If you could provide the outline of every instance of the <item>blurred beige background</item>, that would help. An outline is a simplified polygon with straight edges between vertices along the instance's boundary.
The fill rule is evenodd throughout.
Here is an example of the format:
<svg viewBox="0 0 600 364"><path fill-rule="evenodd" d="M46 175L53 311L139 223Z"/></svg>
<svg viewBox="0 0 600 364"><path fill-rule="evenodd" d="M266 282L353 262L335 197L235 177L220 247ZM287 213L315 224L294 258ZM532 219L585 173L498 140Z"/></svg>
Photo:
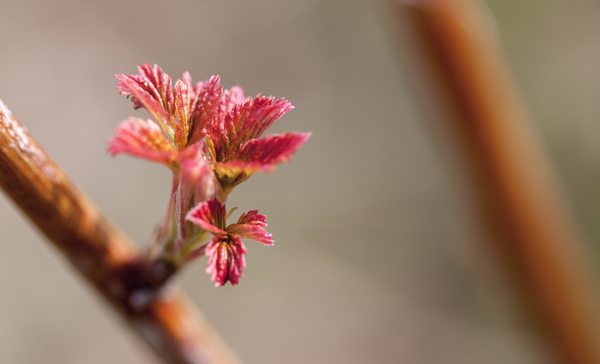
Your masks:
<svg viewBox="0 0 600 364"><path fill-rule="evenodd" d="M426 95L415 93L410 44L396 33L385 1L334 0L276 1L272 0L78 1L0 0L0 98L86 193L120 226L142 245L165 210L171 177L165 167L123 156L112 159L105 151L105 142L118 122L131 115L146 116L116 91L114 73L134 73L139 62L157 63L175 79L188 69L196 81L219 73L225 86L241 85L250 96L259 93L288 98L296 107L270 130L313 131L313 137L289 164L282 165L275 174L256 175L236 190L228 202L244 211L255 208L266 215L277 245L269 249L248 241L248 267L239 287L213 288L202 261L184 275L181 284L243 361L254 363L553 363L521 313L510 286L498 271L498 260L488 246L469 187L452 158L446 156L453 147L444 144L442 120L426 120L418 106ZM590 241L600 243L600 150L598 142L600 135L600 3L595 0L560 1L556 0L487 1L496 20L508 58L545 141L546 147ZM0 201L0 363L153 363L152 358L2 194Z"/></svg>

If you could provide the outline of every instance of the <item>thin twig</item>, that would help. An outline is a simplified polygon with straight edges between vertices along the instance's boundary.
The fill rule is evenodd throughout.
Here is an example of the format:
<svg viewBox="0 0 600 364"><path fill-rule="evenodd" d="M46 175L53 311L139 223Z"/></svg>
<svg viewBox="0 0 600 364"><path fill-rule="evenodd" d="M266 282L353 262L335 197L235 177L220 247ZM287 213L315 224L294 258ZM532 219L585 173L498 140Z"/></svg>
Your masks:
<svg viewBox="0 0 600 364"><path fill-rule="evenodd" d="M541 319L541 325L566 363L583 364L600 364L600 338L598 289L592 273L591 262L584 256L585 246L562 199L561 194L531 126L530 118L505 66L496 35L485 10L476 0L406 0L397 2L401 20L408 20L409 30L415 34L419 45L426 57L428 68L445 98L448 113L465 146L481 193L502 236L501 244L529 297L531 305Z"/></svg>
<svg viewBox="0 0 600 364"><path fill-rule="evenodd" d="M64 255L68 260L144 340L166 363L240 363L237 359L205 321L187 302L184 296L171 288L167 289L167 279L170 275L169 267L158 264L150 264L140 258L127 237L108 222L94 205L74 186L0 100L0 186L5 192Z"/></svg>

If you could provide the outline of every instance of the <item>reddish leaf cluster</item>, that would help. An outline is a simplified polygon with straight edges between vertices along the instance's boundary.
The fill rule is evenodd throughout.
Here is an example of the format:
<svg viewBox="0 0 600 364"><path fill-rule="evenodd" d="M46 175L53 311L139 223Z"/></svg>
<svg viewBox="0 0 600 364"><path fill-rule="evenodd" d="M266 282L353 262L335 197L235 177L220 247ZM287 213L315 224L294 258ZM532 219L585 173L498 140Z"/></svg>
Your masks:
<svg viewBox="0 0 600 364"><path fill-rule="evenodd" d="M272 235L265 230L267 216L259 214L256 209L240 216L237 223L226 226L226 208L218 200L214 199L200 204L189 212L187 219L215 235L205 249L209 259L206 271L210 274L216 285L221 285L228 281L236 285L245 267L245 255L247 251L240 238L248 238L270 246L274 243Z"/></svg>
<svg viewBox="0 0 600 364"><path fill-rule="evenodd" d="M172 79L156 65L138 65L139 75L117 75L120 93L131 98L135 109L145 108L151 116L150 120L129 117L116 128L114 138L110 139L108 149L111 154L125 153L164 164L173 171L173 187L168 214L156 239L155 247L161 259L166 259L176 265L181 265L196 257L203 255L209 255L207 270L217 287L228 282L237 284L244 268L246 249L240 238L249 238L269 245L273 244L272 235L265 231L266 217L255 210L242 215L237 222L226 227L225 201L232 189L256 172L274 170L276 164L289 161L291 156L310 138L310 133L289 133L261 136L270 126L293 107L287 100L260 96L253 98L246 97L239 85L225 91L219 83L219 75L193 85L188 71L172 85ZM200 243L207 233L214 234L213 240L205 244Z"/></svg>

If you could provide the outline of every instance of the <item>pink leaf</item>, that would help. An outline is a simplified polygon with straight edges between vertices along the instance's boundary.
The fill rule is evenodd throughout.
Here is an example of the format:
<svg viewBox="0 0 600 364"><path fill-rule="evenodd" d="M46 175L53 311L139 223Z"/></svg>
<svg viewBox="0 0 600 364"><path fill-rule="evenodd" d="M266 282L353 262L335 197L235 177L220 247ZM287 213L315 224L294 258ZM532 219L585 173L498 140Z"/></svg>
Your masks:
<svg viewBox="0 0 600 364"><path fill-rule="evenodd" d="M282 99L275 101L272 96L268 97L268 98L257 96L254 101L254 109L245 122L239 129L240 139L247 140L258 138L276 121L286 113L294 108L289 101Z"/></svg>
<svg viewBox="0 0 600 364"><path fill-rule="evenodd" d="M108 150L113 156L119 153L125 153L142 158L151 160L171 166L177 158L177 154L165 138L160 128L154 122L132 117L118 125L115 131L115 137L109 140Z"/></svg>
<svg viewBox="0 0 600 364"><path fill-rule="evenodd" d="M227 115L237 104L241 104L250 100L250 99L245 97L243 89L239 86L235 86L230 89L223 92L223 96L219 106L219 118L223 121Z"/></svg>
<svg viewBox="0 0 600 364"><path fill-rule="evenodd" d="M134 103L134 108L144 107L152 117L163 129L168 126L172 128L170 124L170 115L174 110L174 100L171 91L171 78L165 73L155 64L153 69L149 64L138 65L139 75L115 75L119 79L117 87L123 95L131 96Z"/></svg>
<svg viewBox="0 0 600 364"><path fill-rule="evenodd" d="M202 228L214 234L226 234L225 227L224 228L226 217L226 208L216 199L203 202L190 210L186 218Z"/></svg>
<svg viewBox="0 0 600 364"><path fill-rule="evenodd" d="M153 97L155 99L161 103L167 112L172 113L173 109L173 99L171 93L171 79L156 63L152 68L149 64L145 63L138 66L139 75L139 79L142 85Z"/></svg>
<svg viewBox="0 0 600 364"><path fill-rule="evenodd" d="M216 163L217 170L243 171L248 175L258 171L271 171L275 169L275 165L284 162L288 162L293 154L306 142L311 135L310 133L296 133L291 132L277 135L269 135L260 139L253 139L243 144L232 162Z"/></svg>
<svg viewBox="0 0 600 364"><path fill-rule="evenodd" d="M233 285L238 284L243 270L246 266L244 255L248 252L238 236L217 235L213 239L206 247L205 254L209 256L206 271L214 282L216 287L221 286L229 281Z"/></svg>
<svg viewBox="0 0 600 364"><path fill-rule="evenodd" d="M187 141L188 144L192 144L204 137L204 127L208 124L210 120L214 119L217 115L218 110L223 92L223 88L219 83L220 79L219 76L213 76L207 81L199 82L194 89L194 98L192 102L191 109L190 123L191 127ZM184 73L184 78L190 74Z"/></svg>
<svg viewBox="0 0 600 364"><path fill-rule="evenodd" d="M190 124L189 122L191 111L191 106L193 94L193 90L189 84L180 80L177 80L173 89L173 95L175 107L175 139L178 150L183 150L187 145L188 136L190 128Z"/></svg>
<svg viewBox="0 0 600 364"><path fill-rule="evenodd" d="M293 108L289 102L283 99L275 101L273 97L261 97L260 95L253 99L246 100L236 104L232 104L235 98L241 99L243 93L235 97L231 97L231 95L225 95L221 104L220 114L218 118L215 118L208 128L208 134L211 144L211 151L216 161L221 162L233 161L239 149L242 144L252 139L260 137L265 130L284 114ZM223 116L224 110L231 109Z"/></svg>
<svg viewBox="0 0 600 364"><path fill-rule="evenodd" d="M266 222L266 216L259 214L257 210L253 210L241 215L236 224L231 224L226 230L230 233L236 234L243 238L251 239L267 245L272 245L274 242L273 235L265 230Z"/></svg>

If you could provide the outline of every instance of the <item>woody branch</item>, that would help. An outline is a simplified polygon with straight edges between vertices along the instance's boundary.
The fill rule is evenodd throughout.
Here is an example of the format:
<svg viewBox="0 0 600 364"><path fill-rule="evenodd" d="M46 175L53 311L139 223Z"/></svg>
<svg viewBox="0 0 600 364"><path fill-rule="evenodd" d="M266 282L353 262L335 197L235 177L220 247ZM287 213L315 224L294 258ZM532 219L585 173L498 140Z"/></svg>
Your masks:
<svg viewBox="0 0 600 364"><path fill-rule="evenodd" d="M146 260L138 258L138 254L126 236L106 220L100 212L69 180L61 170L16 119L7 107L0 100L0 186L5 192L73 266L95 289L105 300L145 341L160 358L169 363L239 363L237 359L195 309L188 304L184 296L173 289L163 289L168 286L169 268L160 264L148 264Z"/></svg>

